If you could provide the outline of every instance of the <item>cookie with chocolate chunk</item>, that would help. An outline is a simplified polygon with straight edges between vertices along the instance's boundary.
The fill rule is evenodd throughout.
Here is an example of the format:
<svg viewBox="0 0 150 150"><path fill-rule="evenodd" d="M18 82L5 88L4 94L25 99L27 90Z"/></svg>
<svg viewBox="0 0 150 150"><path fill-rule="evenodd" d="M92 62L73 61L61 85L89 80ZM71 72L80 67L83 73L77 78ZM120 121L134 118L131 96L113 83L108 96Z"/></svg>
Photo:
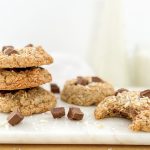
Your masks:
<svg viewBox="0 0 150 150"><path fill-rule="evenodd" d="M22 68L4 69L0 69L0 90L11 90L22 89L35 87L40 85L51 81L52 80L51 76L47 70L43 68L37 67L32 67L30 68Z"/></svg>
<svg viewBox="0 0 150 150"><path fill-rule="evenodd" d="M34 114L42 113L50 110L55 107L56 103L56 99L53 93L49 92L44 89L40 87L38 87L34 88L21 90L9 91L0 91L0 112L11 112L17 109L23 116L26 116Z"/></svg>
<svg viewBox="0 0 150 150"><path fill-rule="evenodd" d="M29 67L45 65L50 64L53 62L53 58L45 52L45 50L40 46L34 46L31 44L28 45L24 47L19 49L15 48L12 46L4 46L1 51L0 54L0 68L18 68Z"/></svg>
<svg viewBox="0 0 150 150"><path fill-rule="evenodd" d="M95 110L95 118L98 119L102 119L108 117L121 117L126 118L132 120L132 124L129 126L132 130L137 131L143 131L150 132L150 90L146 90L141 92L137 91L132 91L124 90L123 92L119 92L116 96L111 96L106 98L101 102L99 104Z"/></svg>
<svg viewBox="0 0 150 150"><path fill-rule="evenodd" d="M88 106L92 105L96 105L100 102L106 97L109 96L114 95L115 92L113 86L107 82L103 80L98 77L82 77L80 76L75 79L70 80L65 83L63 90L61 93L61 99L66 102L78 105Z"/></svg>

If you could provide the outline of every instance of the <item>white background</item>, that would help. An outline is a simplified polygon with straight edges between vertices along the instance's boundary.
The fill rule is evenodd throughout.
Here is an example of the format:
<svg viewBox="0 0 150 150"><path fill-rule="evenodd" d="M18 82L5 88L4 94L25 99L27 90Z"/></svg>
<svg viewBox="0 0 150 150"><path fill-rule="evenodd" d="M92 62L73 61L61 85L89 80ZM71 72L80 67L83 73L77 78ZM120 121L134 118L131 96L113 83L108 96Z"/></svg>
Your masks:
<svg viewBox="0 0 150 150"><path fill-rule="evenodd" d="M0 0L0 42L1 45L8 44L13 44L21 46L27 43L33 43L40 44L47 48L47 50L52 50L64 52L71 52L75 53L77 50L79 53L79 55L84 56L88 48L91 34L93 29L93 25L95 17L95 0L36 0Z"/></svg>
<svg viewBox="0 0 150 150"><path fill-rule="evenodd" d="M13 44L21 46L29 42L38 43L43 45L50 50L62 51L71 52L79 51L81 56L85 56L89 48L92 37L93 32L95 27L96 19L100 14L96 14L97 10L97 4L100 3L103 5L103 0L0 0L0 45L7 44ZM123 0L123 10L124 16L122 16L124 19L124 27L125 31L127 48L132 50L136 44L145 43L149 43L150 35L150 18L149 20L150 8L149 10L150 0Z"/></svg>

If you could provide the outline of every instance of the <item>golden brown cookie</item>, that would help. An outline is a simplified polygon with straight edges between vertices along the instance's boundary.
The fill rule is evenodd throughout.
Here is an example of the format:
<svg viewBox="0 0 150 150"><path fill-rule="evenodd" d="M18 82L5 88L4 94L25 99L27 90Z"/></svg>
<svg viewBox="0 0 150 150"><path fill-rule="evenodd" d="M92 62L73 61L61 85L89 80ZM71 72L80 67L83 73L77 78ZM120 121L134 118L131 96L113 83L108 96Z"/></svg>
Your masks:
<svg viewBox="0 0 150 150"><path fill-rule="evenodd" d="M56 103L56 99L54 95L54 94L51 93L40 87L36 87L36 88L22 90L10 91L0 91L0 112L7 112L7 113L17 109L21 112L21 114L25 116L35 114L42 113L50 110L55 107Z"/></svg>
<svg viewBox="0 0 150 150"><path fill-rule="evenodd" d="M143 92L129 91L124 91L120 93L119 93L115 96L111 96L104 99L97 107L95 111L95 117L96 119L100 119L108 117L122 117L127 118L132 120L132 124L130 126L131 129L135 131L143 131L150 132L150 98L147 94L146 96L147 93L143 95L141 93Z"/></svg>
<svg viewBox="0 0 150 150"><path fill-rule="evenodd" d="M78 105L88 106L92 105L96 105L100 102L106 97L114 94L115 93L113 88L112 85L101 79L97 77L78 77L75 79L73 79L66 82L62 92L61 95L61 99L66 102Z"/></svg>
<svg viewBox="0 0 150 150"><path fill-rule="evenodd" d="M9 69L0 69L0 90L10 90L23 89L28 88L35 87L40 85L51 81L51 76L47 70L39 67L34 67L30 68L19 68Z"/></svg>
<svg viewBox="0 0 150 150"><path fill-rule="evenodd" d="M40 46L34 47L36 46L29 46L19 49L17 49L11 46L5 46L0 53L0 68L21 68L28 67L39 66L43 65L50 64L53 62L53 58L45 52L43 48Z"/></svg>

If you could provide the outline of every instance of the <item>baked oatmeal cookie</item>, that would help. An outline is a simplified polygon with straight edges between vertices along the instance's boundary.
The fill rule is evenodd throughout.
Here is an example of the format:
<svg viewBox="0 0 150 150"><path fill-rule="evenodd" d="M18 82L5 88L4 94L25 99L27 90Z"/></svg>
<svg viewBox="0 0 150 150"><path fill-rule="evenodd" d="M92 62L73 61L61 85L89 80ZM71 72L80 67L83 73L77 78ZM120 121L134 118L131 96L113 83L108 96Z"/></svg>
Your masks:
<svg viewBox="0 0 150 150"><path fill-rule="evenodd" d="M55 107L56 103L56 99L54 95L54 94L51 93L40 87L36 87L36 88L20 90L8 91L0 91L0 112L7 112L7 113L12 111L16 110L16 109L20 111L22 115L26 116L34 114L42 113L50 110Z"/></svg>
<svg viewBox="0 0 150 150"><path fill-rule="evenodd" d="M19 49L12 47L14 46L5 46L3 47L1 52L0 53L0 68L21 68L28 67L39 66L43 65L50 64L53 62L53 58L45 52L43 48L41 46L37 46L29 45L27 46Z"/></svg>
<svg viewBox="0 0 150 150"><path fill-rule="evenodd" d="M96 109L94 113L96 119L100 119L108 117L122 117L133 120L132 121L132 123L130 126L131 129L135 131L143 131L150 132L150 90L142 91L143 92L135 91L129 91L125 90L118 93L117 92L116 96L111 96L106 98L101 102L99 104Z"/></svg>
<svg viewBox="0 0 150 150"><path fill-rule="evenodd" d="M96 105L106 97L112 95L114 95L114 90L112 86L112 85L101 79L97 77L78 77L75 79L73 79L66 82L62 92L61 95L61 99L66 102L78 105L88 106L92 105Z"/></svg>
<svg viewBox="0 0 150 150"><path fill-rule="evenodd" d="M36 87L40 85L51 81L51 76L47 70L43 68L37 67L32 67L30 68L22 68L4 69L0 69L0 90L10 90L23 89L27 88Z"/></svg>

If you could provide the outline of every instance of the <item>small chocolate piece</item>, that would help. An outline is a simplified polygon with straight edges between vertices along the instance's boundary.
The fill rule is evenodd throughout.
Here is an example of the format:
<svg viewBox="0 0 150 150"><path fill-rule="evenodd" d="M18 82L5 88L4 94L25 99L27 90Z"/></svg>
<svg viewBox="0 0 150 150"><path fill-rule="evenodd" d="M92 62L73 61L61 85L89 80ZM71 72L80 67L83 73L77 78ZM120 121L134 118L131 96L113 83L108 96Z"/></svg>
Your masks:
<svg viewBox="0 0 150 150"><path fill-rule="evenodd" d="M119 89L115 92L115 96L119 95L117 94L120 93L121 93L125 91L127 92L130 91L124 88L121 88Z"/></svg>
<svg viewBox="0 0 150 150"><path fill-rule="evenodd" d="M73 107L69 108L69 109L67 117L68 115L68 119L73 120L82 120L84 115L83 112L81 112L80 108L74 107Z"/></svg>
<svg viewBox="0 0 150 150"><path fill-rule="evenodd" d="M58 108L53 108L51 111L51 113L54 119L55 118L60 118L64 116L65 116L65 111L64 107L56 107Z"/></svg>
<svg viewBox="0 0 150 150"><path fill-rule="evenodd" d="M84 77L79 76L78 78L77 76L77 80L75 84L79 84L84 86L89 84L88 80L83 78Z"/></svg>
<svg viewBox="0 0 150 150"><path fill-rule="evenodd" d="M31 44L29 44L24 47L33 47L35 45Z"/></svg>
<svg viewBox="0 0 150 150"><path fill-rule="evenodd" d="M51 92L54 93L60 93L60 90L58 85L54 83L52 83L50 84L51 88Z"/></svg>
<svg viewBox="0 0 150 150"><path fill-rule="evenodd" d="M92 82L102 82L103 83L104 82L101 78L94 76L96 77L92 77Z"/></svg>
<svg viewBox="0 0 150 150"><path fill-rule="evenodd" d="M141 97L146 97L150 98L150 89L146 90L145 90L141 92L140 93L140 97L143 98Z"/></svg>
<svg viewBox="0 0 150 150"><path fill-rule="evenodd" d="M18 110L16 110L12 112L11 113L8 117L7 119L9 124L13 125L12 126L16 125L21 122L24 118L24 116L22 116Z"/></svg>
<svg viewBox="0 0 150 150"><path fill-rule="evenodd" d="M9 56L13 54L17 54L19 53L15 50L11 48L7 48L6 49L5 48L3 52L6 56L7 55Z"/></svg>
<svg viewBox="0 0 150 150"><path fill-rule="evenodd" d="M2 52L3 51L8 48L13 49L15 48L12 46L3 46L2 48Z"/></svg>

